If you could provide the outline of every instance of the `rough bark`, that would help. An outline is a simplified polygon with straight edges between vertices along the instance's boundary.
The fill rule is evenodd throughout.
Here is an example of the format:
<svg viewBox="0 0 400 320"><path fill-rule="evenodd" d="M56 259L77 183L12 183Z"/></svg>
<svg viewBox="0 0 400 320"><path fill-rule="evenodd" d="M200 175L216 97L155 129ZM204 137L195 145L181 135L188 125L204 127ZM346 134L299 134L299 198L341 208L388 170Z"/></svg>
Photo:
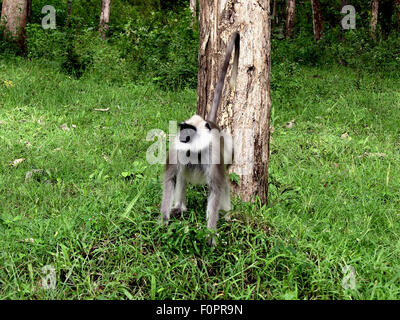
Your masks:
<svg viewBox="0 0 400 320"><path fill-rule="evenodd" d="M102 0L102 5L100 19L100 23L99 32L101 36L105 41L106 38L106 34L109 29L109 24L108 26L110 15L110 6L111 0Z"/></svg>
<svg viewBox="0 0 400 320"><path fill-rule="evenodd" d="M395 12L397 13L397 17L399 26L400 26L400 0L394 0L394 4Z"/></svg>
<svg viewBox="0 0 400 320"><path fill-rule="evenodd" d="M25 29L27 22L29 9L28 0L3 0L2 6L1 19L1 24L5 27L4 32L4 38L10 38L17 42L19 48L23 51L25 51L26 30Z"/></svg>
<svg viewBox="0 0 400 320"><path fill-rule="evenodd" d="M250 0L246 1L232 0L211 1L207 0L199 0L200 39L198 83L198 103L197 112L205 118L211 107L213 95L221 64L225 55L225 48L234 30L240 32L240 50L238 74L235 88L225 85L222 95L219 110L217 114L217 123L234 136L235 159L231 170L239 175L240 183L232 189L245 201L251 201L257 195L263 203L267 203L268 181L269 143L270 97L270 16L270 0ZM242 133L248 133L247 140L245 135L241 137ZM229 71L225 84L229 81Z"/></svg>
<svg viewBox="0 0 400 320"><path fill-rule="evenodd" d="M286 18L285 37L288 38L292 38L293 36L294 23L295 15L295 0L288 0L287 5L286 14Z"/></svg>
<svg viewBox="0 0 400 320"><path fill-rule="evenodd" d="M196 17L197 5L197 1L195 0L190 0L190 4L189 7L192 12L193 17Z"/></svg>
<svg viewBox="0 0 400 320"><path fill-rule="evenodd" d="M311 0L312 2L313 22L314 37L315 41L319 41L322 36L322 30L323 26L321 9L320 0Z"/></svg>
<svg viewBox="0 0 400 320"><path fill-rule="evenodd" d="M371 36L374 41L376 41L376 30L378 18L379 2L378 0L372 0L371 3L371 11L370 30Z"/></svg>

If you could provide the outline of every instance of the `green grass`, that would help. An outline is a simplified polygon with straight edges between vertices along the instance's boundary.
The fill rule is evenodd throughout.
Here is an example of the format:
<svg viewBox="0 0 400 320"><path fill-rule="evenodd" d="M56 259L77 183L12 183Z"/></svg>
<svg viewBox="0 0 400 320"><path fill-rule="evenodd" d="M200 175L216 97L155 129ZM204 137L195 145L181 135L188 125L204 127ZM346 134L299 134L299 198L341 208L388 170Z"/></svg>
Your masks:
<svg viewBox="0 0 400 320"><path fill-rule="evenodd" d="M188 213L181 219L176 219L166 228L158 224L162 166L147 164L145 154L152 141L145 141L149 129L159 128L167 132L169 120L183 120L195 111L196 94L194 90L163 92L150 85L144 86L110 84L89 75L77 80L56 72L50 65L19 60L0 60L0 299L335 299L400 299L400 171L400 80L392 75L374 74L342 68L312 68L295 65L273 65L272 86L273 99L269 205L245 204L234 198L234 209L226 219L220 218L218 246L212 249L206 244L205 207L207 190L202 187L188 189ZM54 266L57 282L54 290L46 290L41 283L42 266ZM342 288L343 269L346 265L355 267L356 289ZM34 169L44 169L25 182L26 173ZM9 163L20 158L26 159L14 167ZM286 123L294 119L294 127L287 128ZM70 131L60 129L65 123Z"/></svg>

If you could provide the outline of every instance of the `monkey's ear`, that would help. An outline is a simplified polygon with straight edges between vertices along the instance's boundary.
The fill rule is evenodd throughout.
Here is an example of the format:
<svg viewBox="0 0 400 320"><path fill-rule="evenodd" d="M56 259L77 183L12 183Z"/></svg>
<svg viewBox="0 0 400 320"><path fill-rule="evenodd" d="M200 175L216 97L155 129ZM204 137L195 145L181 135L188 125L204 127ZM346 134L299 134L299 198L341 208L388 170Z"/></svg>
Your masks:
<svg viewBox="0 0 400 320"><path fill-rule="evenodd" d="M205 125L207 129L208 128L210 131L211 129L211 127L209 123L207 121Z"/></svg>

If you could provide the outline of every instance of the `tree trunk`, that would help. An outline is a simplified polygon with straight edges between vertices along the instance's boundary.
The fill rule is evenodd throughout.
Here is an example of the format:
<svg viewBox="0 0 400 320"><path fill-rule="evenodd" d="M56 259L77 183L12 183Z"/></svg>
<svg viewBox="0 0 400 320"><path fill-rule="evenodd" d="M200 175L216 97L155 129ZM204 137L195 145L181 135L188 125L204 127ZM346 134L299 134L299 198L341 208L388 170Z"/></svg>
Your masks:
<svg viewBox="0 0 400 320"><path fill-rule="evenodd" d="M371 13L370 28L371 36L374 41L376 41L376 30L378 18L379 2L378 0L372 0L371 5Z"/></svg>
<svg viewBox="0 0 400 320"><path fill-rule="evenodd" d="M277 0L273 0L272 13L272 17L273 19L271 21L271 25L276 26L277 24Z"/></svg>
<svg viewBox="0 0 400 320"><path fill-rule="evenodd" d="M4 38L10 38L16 41L19 47L23 51L25 51L26 30L25 29L27 23L29 7L28 6L28 0L3 0L2 5L1 20L1 24L5 27L4 32Z"/></svg>
<svg viewBox="0 0 400 320"><path fill-rule="evenodd" d="M71 10L71 0L67 0L67 19L66 26L69 27L70 27Z"/></svg>
<svg viewBox="0 0 400 320"><path fill-rule="evenodd" d="M102 5L100 19L100 23L99 32L101 36L105 41L106 38L106 34L109 29L109 24L108 26L110 15L110 6L111 0L102 0Z"/></svg>
<svg viewBox="0 0 400 320"><path fill-rule="evenodd" d="M270 17L270 0L249 0L245 1L233 0L212 1L206 0L199 0L200 37L198 83L198 98L197 113L205 118L211 107L214 91L221 64L224 58L226 46L235 30L240 32L240 49L238 73L235 88L225 85L221 98L221 102L217 115L217 121L221 128L232 134L234 139L234 162L230 170L240 175L240 183L233 189L236 194L240 195L243 201L252 201L255 196L259 197L262 203L267 203L268 179L269 144L270 101ZM229 71L225 83L228 83Z"/></svg>
<svg viewBox="0 0 400 320"><path fill-rule="evenodd" d="M193 17L196 17L197 5L197 1L195 0L190 0L190 9L192 12Z"/></svg>
<svg viewBox="0 0 400 320"><path fill-rule="evenodd" d="M70 18L71 14L71 0L68 0L67 3L67 18Z"/></svg>
<svg viewBox="0 0 400 320"><path fill-rule="evenodd" d="M400 0L394 0L394 7L395 11L397 14L398 25L400 26Z"/></svg>
<svg viewBox="0 0 400 320"><path fill-rule="evenodd" d="M287 4L286 15L286 24L285 37L287 38L291 38L293 37L293 33L295 14L295 0L288 0Z"/></svg>
<svg viewBox="0 0 400 320"><path fill-rule="evenodd" d="M313 22L314 37L315 41L319 41L322 36L322 30L323 26L321 9L320 0L311 0L312 2Z"/></svg>
<svg viewBox="0 0 400 320"><path fill-rule="evenodd" d="M32 12L32 0L27 0L27 23L30 23L31 22Z"/></svg>

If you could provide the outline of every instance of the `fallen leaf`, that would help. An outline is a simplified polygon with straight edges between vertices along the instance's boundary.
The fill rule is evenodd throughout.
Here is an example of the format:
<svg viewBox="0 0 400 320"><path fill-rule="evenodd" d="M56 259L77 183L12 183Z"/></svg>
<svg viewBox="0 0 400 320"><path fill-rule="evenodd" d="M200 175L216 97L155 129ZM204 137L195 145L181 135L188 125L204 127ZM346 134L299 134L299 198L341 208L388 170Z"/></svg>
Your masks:
<svg viewBox="0 0 400 320"><path fill-rule="evenodd" d="M348 133L346 133L348 132L344 133L341 135L341 139L348 139L349 137Z"/></svg>
<svg viewBox="0 0 400 320"><path fill-rule="evenodd" d="M290 129L293 128L294 124L295 126L295 119L292 120L286 123L286 127Z"/></svg>
<svg viewBox="0 0 400 320"><path fill-rule="evenodd" d="M104 154L102 154L104 159L106 160L104 161L111 162L111 160L107 155L103 153Z"/></svg>
<svg viewBox="0 0 400 320"><path fill-rule="evenodd" d="M10 88L14 87L14 83L10 80L3 80L3 84L4 84L6 88Z"/></svg>
<svg viewBox="0 0 400 320"><path fill-rule="evenodd" d="M360 158L365 157L378 157L382 158L387 157L387 154L386 153L382 153L378 152L374 153L365 152L365 153L359 156Z"/></svg>
<svg viewBox="0 0 400 320"><path fill-rule="evenodd" d="M94 109L95 111L106 112L110 110L110 108L108 108L104 109L100 108L96 108Z"/></svg>
<svg viewBox="0 0 400 320"><path fill-rule="evenodd" d="M70 128L66 125L68 124L64 124L59 127L64 131L70 131Z"/></svg>
<svg viewBox="0 0 400 320"><path fill-rule="evenodd" d="M21 159L17 159L11 162L10 165L14 167L15 167L17 166L25 160L25 158L19 158Z"/></svg>

